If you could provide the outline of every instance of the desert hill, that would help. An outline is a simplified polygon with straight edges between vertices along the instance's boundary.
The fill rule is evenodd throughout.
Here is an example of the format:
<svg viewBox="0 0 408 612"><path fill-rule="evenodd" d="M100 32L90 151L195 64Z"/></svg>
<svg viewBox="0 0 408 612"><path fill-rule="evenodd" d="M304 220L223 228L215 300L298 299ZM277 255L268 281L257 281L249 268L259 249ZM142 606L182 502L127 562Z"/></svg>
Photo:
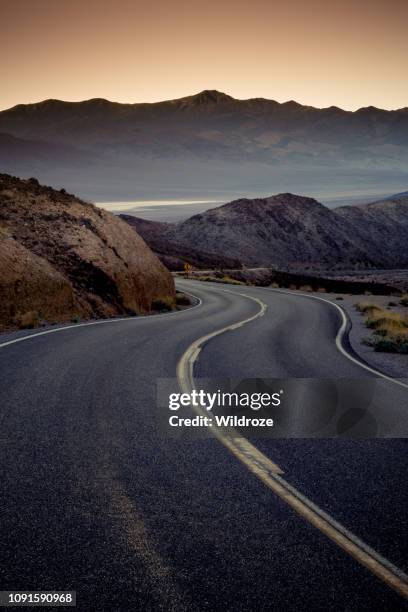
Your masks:
<svg viewBox="0 0 408 612"><path fill-rule="evenodd" d="M343 220L352 225L355 238L368 251L372 252L377 251L376 259L385 267L403 268L408 267L408 194L401 194L385 200L362 205L346 206L335 209L335 213Z"/></svg>
<svg viewBox="0 0 408 612"><path fill-rule="evenodd" d="M50 321L64 321L73 317L92 318L144 312L149 310L153 299L174 295L174 285L170 274L137 234L124 222L113 215L62 191L42 186L35 179L25 180L2 174L0 180L0 323L2 327L14 326L28 311L35 311L40 318Z"/></svg>
<svg viewBox="0 0 408 612"><path fill-rule="evenodd" d="M182 269L185 262L191 263L194 267L203 269L226 268L232 268L241 267L240 260L230 257L221 251L217 253L202 250L193 245L190 240L183 242L177 238L166 238L166 234L171 234L172 225L168 223L156 222L139 218L131 215L122 214L119 216L138 232L165 265L171 270L178 270Z"/></svg>
<svg viewBox="0 0 408 612"><path fill-rule="evenodd" d="M330 269L376 267L408 267L408 197L358 206L349 206L331 210L313 199L288 193L284 193L266 198L240 199L191 217L180 223L158 224L135 219L129 222L135 227L155 251L160 251L157 235L167 246L167 254L177 254L188 260L188 250L202 250L209 254L232 258L247 266L309 267Z"/></svg>

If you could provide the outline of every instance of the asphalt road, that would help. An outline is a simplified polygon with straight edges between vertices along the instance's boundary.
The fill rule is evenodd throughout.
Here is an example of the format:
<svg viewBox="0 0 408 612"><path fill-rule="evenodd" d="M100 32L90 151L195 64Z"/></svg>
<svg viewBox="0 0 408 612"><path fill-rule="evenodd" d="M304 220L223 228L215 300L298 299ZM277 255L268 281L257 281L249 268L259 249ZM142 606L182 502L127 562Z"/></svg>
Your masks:
<svg viewBox="0 0 408 612"><path fill-rule="evenodd" d="M181 280L180 285L202 298L201 306L175 314L80 326L0 347L0 505L0 590L76 590L79 610L407 610L404 599L294 511L259 480L216 439L188 441L164 439L158 434L155 416L156 380L175 377L180 357L197 338L254 315L260 305L238 293L259 298L269 306L264 316L208 341L195 365L195 377L329 377L370 378L374 376L342 355L334 343L341 319L334 309L323 302L257 288L224 287ZM407 571L407 441L403 439L352 440L348 439L256 440L256 446L283 469L286 480L403 571ZM405 430L408 390L384 379L379 380L370 410L379 411L378 421L386 428L388 416L380 411L386 397L391 430L398 419Z"/></svg>

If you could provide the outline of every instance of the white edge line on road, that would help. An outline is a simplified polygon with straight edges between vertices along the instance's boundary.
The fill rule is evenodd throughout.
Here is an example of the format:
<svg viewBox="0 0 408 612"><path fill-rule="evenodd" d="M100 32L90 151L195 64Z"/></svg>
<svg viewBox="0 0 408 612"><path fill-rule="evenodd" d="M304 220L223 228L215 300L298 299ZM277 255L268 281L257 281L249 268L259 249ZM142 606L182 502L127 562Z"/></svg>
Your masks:
<svg viewBox="0 0 408 612"><path fill-rule="evenodd" d="M228 439L221 433L217 438L252 472L298 513L321 531L367 568L402 595L408 598L408 577L399 569L355 536L288 483L280 475L283 471L245 438ZM252 296L212 286L215 291L221 291L243 296L261 304L261 309L253 316L211 333L196 340L184 353L177 366L177 378L182 389L194 389L193 369L195 361L203 345L214 337L230 330L234 330L264 315L267 307L262 301ZM145 320L149 317L127 317L88 322L50 329L0 343L0 348L44 335L87 326L121 322ZM342 315L343 323L335 342L340 338L339 350L347 357L359 365L393 382L399 382L369 367L355 359L344 350L341 343L347 324L344 312L338 305L319 297L302 294L302 296L321 300L338 308ZM155 315L151 318L175 315L202 306L202 300L190 292L184 291L199 301L187 310ZM289 291L275 290L286 294L294 295Z"/></svg>
<svg viewBox="0 0 408 612"><path fill-rule="evenodd" d="M158 317L162 318L170 316L179 315L185 312L190 311L202 305L202 300L198 297L191 293L183 290L183 292L197 300L198 300L198 303L186 309L177 311L152 315L142 315L130 317L126 317L106 319L63 326L45 330L40 332L37 332L23 336L7 341L0 343L0 348L1 348L37 337L67 330L96 325L116 323L130 321L136 322L144 320L145 321L150 319L154 320Z"/></svg>
<svg viewBox="0 0 408 612"><path fill-rule="evenodd" d="M369 546L281 477L282 470L245 438L241 436L235 439L225 435L221 428L210 428L217 439L260 480L300 515L361 564L402 596L408 599L408 576L401 570ZM180 388L184 392L190 392L195 388L194 371L194 364L203 346L213 338L230 330L236 329L260 317L265 313L267 306L260 300L242 293L212 286L214 291L222 291L241 296L256 301L261 305L261 309L253 316L203 336L192 343L183 354L177 366L177 377ZM201 407L191 406L197 412L201 412ZM231 429L227 433L231 434Z"/></svg>
<svg viewBox="0 0 408 612"><path fill-rule="evenodd" d="M342 323L337 333L335 341L337 349L348 359L357 365L372 373L393 383L408 389L408 384L407 384L380 371L372 367L350 354L343 346L343 340L346 335L348 321L350 318L343 308L342 308L337 304L319 296L310 295L303 293L296 293L282 289L262 288L268 290L269 292L280 293L296 297L300 297L318 300L330 305L336 309L341 314Z"/></svg>

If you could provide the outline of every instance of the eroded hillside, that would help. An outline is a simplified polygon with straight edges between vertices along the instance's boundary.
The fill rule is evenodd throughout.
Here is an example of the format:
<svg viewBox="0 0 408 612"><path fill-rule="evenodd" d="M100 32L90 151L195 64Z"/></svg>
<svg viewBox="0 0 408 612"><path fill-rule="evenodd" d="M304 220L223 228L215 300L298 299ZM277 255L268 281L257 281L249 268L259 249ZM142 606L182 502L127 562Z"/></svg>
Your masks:
<svg viewBox="0 0 408 612"><path fill-rule="evenodd" d="M149 311L153 300L174 295L174 285L171 275L140 237L125 223L113 215L62 191L39 185L35 179L22 180L3 174L0 178L0 291L1 296L0 325L6 327L15 325L27 310L38 312L43 319L62 321L74 317L89 318L141 313Z"/></svg>

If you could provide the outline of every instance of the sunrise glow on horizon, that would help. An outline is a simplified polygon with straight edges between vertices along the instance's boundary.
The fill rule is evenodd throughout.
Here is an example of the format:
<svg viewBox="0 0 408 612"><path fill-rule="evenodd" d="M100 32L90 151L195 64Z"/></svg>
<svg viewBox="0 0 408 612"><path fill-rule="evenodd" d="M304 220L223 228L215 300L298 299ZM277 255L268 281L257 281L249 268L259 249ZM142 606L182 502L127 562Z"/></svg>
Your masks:
<svg viewBox="0 0 408 612"><path fill-rule="evenodd" d="M327 2L323 0L298 1L285 4L255 0L250 4L241 0L209 3L160 0L153 5L128 0L57 3L52 0L18 0L13 3L2 3L2 21L6 25L0 43L2 67L1 109L51 98L76 101L99 97L124 103L154 102L192 95L204 89L216 89L239 99L261 97L283 102L291 100L317 107L337 106L349 110L371 105L386 109L394 109L408 106L408 82L405 77L408 44L405 30L408 16L408 4L394 0Z"/></svg>

